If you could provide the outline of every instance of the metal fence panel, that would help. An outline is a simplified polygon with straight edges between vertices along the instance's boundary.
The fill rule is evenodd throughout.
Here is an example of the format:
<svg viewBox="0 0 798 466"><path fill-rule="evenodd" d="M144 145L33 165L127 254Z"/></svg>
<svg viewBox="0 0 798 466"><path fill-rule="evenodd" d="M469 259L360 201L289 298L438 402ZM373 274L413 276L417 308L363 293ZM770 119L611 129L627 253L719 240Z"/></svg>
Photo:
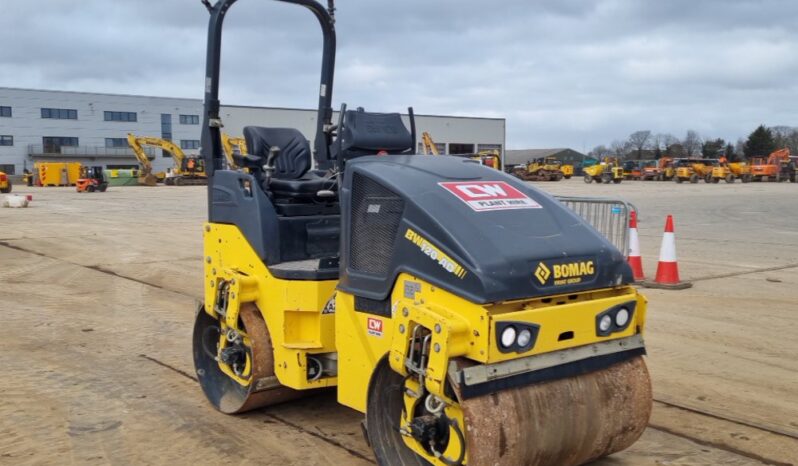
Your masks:
<svg viewBox="0 0 798 466"><path fill-rule="evenodd" d="M629 253L629 221L631 213L638 210L630 203L619 199L599 198L556 196L557 199L576 213L585 220L604 236L627 257Z"/></svg>

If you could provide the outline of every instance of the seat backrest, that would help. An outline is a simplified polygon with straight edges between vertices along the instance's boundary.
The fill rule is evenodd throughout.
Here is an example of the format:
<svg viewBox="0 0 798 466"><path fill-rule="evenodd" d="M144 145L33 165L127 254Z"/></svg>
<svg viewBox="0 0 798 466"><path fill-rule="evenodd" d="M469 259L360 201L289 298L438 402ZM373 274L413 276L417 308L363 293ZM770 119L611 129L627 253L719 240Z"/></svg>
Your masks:
<svg viewBox="0 0 798 466"><path fill-rule="evenodd" d="M346 111L343 120L343 129L338 137L342 138L340 142L340 158L344 161L366 155L374 155L381 151L391 154L412 153L414 144L412 136L404 124L399 113L369 113L360 109ZM338 157L338 140L333 145L333 155Z"/></svg>
<svg viewBox="0 0 798 466"><path fill-rule="evenodd" d="M262 157L264 164L267 159L271 147L280 147L280 153L275 162L275 170L273 177L279 179L299 179L310 169L312 155L308 141L299 130L291 128L271 128L251 126L246 126L243 131L248 151L252 155Z"/></svg>

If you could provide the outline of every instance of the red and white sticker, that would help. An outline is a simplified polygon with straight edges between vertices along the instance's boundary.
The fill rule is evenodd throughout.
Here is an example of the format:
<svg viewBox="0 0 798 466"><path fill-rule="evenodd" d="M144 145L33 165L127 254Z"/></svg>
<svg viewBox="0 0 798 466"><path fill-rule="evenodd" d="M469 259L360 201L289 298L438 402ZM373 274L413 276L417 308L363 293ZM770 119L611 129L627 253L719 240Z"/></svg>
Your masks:
<svg viewBox="0 0 798 466"><path fill-rule="evenodd" d="M383 321L379 319L369 317L367 320L368 334L374 336L381 337L383 334Z"/></svg>
<svg viewBox="0 0 798 466"><path fill-rule="evenodd" d="M443 182L439 184L464 202L476 211L508 210L517 209L538 209L543 207L521 191L502 181L477 181L475 182Z"/></svg>

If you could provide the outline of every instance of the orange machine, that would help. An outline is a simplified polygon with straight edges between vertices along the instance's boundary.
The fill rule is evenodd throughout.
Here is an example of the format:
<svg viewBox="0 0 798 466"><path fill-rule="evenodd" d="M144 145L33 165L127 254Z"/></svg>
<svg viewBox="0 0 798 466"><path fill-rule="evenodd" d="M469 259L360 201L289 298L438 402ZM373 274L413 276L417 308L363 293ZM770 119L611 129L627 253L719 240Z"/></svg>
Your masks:
<svg viewBox="0 0 798 466"><path fill-rule="evenodd" d="M772 152L767 158L763 157L755 157L750 160L751 178L755 181L771 181L780 182L788 179L794 183L796 180L796 163L791 158L791 154L789 148L784 148Z"/></svg>
<svg viewBox="0 0 798 466"><path fill-rule="evenodd" d="M655 162L657 163L646 163L642 168L642 180L647 181L655 180L658 181L669 181L674 177L673 158L669 157L662 157Z"/></svg>

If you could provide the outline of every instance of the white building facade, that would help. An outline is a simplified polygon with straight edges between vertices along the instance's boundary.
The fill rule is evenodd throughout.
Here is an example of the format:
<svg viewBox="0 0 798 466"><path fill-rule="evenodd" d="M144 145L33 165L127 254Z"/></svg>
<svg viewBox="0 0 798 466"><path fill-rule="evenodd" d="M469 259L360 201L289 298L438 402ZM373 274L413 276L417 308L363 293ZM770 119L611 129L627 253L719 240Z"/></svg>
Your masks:
<svg viewBox="0 0 798 466"><path fill-rule="evenodd" d="M0 170L12 175L18 175L38 161L77 161L87 165L109 168L135 168L138 164L126 141L127 133L168 139L180 146L186 154L197 154L199 150L202 114L202 100L190 99L9 88L0 88ZM505 146L505 120L501 118L486 118L416 115L417 134L429 131L442 153L469 153L497 148L502 153ZM309 141L314 141L316 110L239 106L223 106L221 110L225 133L241 137L244 126L294 127L301 131ZM149 150L155 171L164 171L174 164L170 155L159 150Z"/></svg>

